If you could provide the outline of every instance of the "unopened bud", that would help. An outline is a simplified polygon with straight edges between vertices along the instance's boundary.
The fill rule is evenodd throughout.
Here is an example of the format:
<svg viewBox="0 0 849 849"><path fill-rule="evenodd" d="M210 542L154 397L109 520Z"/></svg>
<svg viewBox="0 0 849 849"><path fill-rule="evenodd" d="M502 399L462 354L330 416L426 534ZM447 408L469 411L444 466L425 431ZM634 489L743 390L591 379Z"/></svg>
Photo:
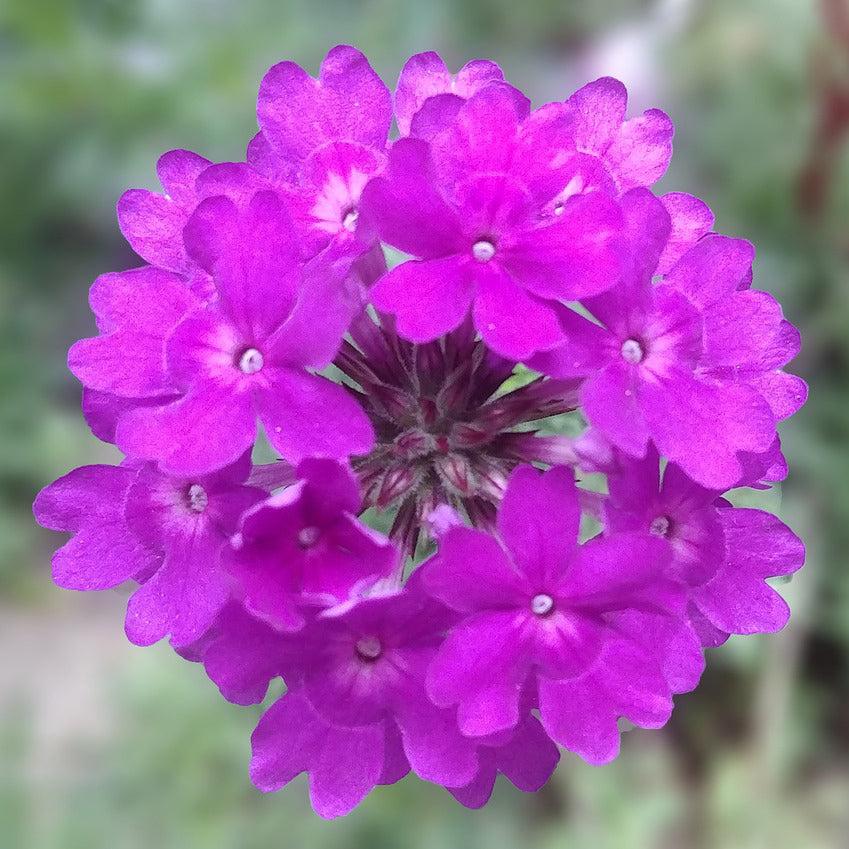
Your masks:
<svg viewBox="0 0 849 849"><path fill-rule="evenodd" d="M445 484L462 496L469 496L475 491L474 476L468 461L464 456L454 453L449 453L434 458L433 462L434 466Z"/></svg>

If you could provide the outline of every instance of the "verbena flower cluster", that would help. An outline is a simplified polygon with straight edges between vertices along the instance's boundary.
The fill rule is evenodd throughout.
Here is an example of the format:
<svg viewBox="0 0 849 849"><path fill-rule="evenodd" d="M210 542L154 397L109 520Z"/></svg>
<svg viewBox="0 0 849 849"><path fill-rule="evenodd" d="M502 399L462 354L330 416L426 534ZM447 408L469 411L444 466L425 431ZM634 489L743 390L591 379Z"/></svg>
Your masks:
<svg viewBox="0 0 849 849"><path fill-rule="evenodd" d="M767 487L788 474L775 427L805 402L805 383L781 370L799 350L799 336L770 294L752 288L752 245L714 232L710 208L690 194L651 192L671 160L673 125L658 109L628 118L624 85L605 77L536 110L490 61L472 61L453 76L434 52L411 57L392 97L360 51L343 45L330 51L316 80L290 61L273 66L259 87L257 134L243 163L214 163L183 149L164 154L157 167L165 193L129 190L117 204L120 228L144 266L98 277L90 292L99 334L72 346L68 366L84 386L83 411L93 432L127 456L121 464L80 467L41 491L34 506L41 525L73 534L52 560L54 581L71 590L101 590L132 581L125 633L138 646L166 638L187 659L201 662L228 701L261 703L272 679L283 678L286 692L266 710L253 734L252 780L263 791L277 790L305 770L315 811L326 818L348 813L377 785L395 783L410 770L474 808L487 802L498 772L526 792L546 783L563 747L598 765L618 755L620 718L650 729L668 721L673 695L694 689L703 669L703 649L737 635L778 630L789 617L784 600L765 582L802 566L804 546L774 515L732 505L723 495L735 487ZM277 461L255 464L258 447L270 444Z"/></svg>

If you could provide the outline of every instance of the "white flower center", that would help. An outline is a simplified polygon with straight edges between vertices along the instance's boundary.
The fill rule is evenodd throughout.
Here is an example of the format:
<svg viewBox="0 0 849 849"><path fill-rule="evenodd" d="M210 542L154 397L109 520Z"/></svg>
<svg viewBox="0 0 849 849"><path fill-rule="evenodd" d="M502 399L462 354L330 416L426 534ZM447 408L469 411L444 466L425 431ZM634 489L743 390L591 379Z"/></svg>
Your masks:
<svg viewBox="0 0 849 849"><path fill-rule="evenodd" d="M651 534L663 537L667 536L670 526L670 521L668 517L661 515L652 520L649 530Z"/></svg>
<svg viewBox="0 0 849 849"><path fill-rule="evenodd" d="M318 528L314 526L306 526L299 530L297 537L298 545L302 548L307 549L312 547L317 543L320 534Z"/></svg>
<svg viewBox="0 0 849 849"><path fill-rule="evenodd" d="M640 342L635 339L628 339L622 344L621 351L622 358L632 364L638 364L644 359L644 351Z"/></svg>
<svg viewBox="0 0 849 849"><path fill-rule="evenodd" d="M480 240L473 245L472 252L474 259L482 263L488 262L495 256L495 247L492 242L485 240Z"/></svg>
<svg viewBox="0 0 849 849"><path fill-rule="evenodd" d="M208 505L209 499L206 491L200 484L193 484L189 487L188 494L189 507L193 512L202 513Z"/></svg>
<svg viewBox="0 0 849 849"><path fill-rule="evenodd" d="M244 374L254 374L258 372L263 368L264 360L262 353L258 350L254 348L249 348L243 352L239 360L238 367Z"/></svg>
<svg viewBox="0 0 849 849"><path fill-rule="evenodd" d="M355 230L358 218L358 210L349 210L344 216L342 222L342 226L346 231L351 232Z"/></svg>
<svg viewBox="0 0 849 849"><path fill-rule="evenodd" d="M531 609L534 614L538 616L545 616L553 610L554 606L554 600L550 595L544 594L536 594L531 601Z"/></svg>
<svg viewBox="0 0 849 849"><path fill-rule="evenodd" d="M382 646L380 640L376 637L364 637L358 640L355 646L356 654L362 659L368 661L373 661L380 657L382 650Z"/></svg>

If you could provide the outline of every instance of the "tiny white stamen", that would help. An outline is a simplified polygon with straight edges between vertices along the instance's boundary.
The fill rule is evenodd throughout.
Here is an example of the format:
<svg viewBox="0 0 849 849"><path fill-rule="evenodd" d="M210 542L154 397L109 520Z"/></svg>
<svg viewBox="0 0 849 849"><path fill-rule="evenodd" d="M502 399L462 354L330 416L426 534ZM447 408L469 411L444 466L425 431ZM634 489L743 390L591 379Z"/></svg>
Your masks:
<svg viewBox="0 0 849 849"><path fill-rule="evenodd" d="M239 360L238 367L245 374L254 374L258 372L263 368L264 360L262 353L258 350L254 348L249 348L243 352Z"/></svg>
<svg viewBox="0 0 849 849"><path fill-rule="evenodd" d="M644 354L643 348L639 341L632 339L628 339L622 344L621 351L622 358L632 364L638 364L643 360Z"/></svg>
<svg viewBox="0 0 849 849"><path fill-rule="evenodd" d="M188 496L189 506L191 510L201 514L208 505L209 499L206 491L200 484L193 484L189 487Z"/></svg>
<svg viewBox="0 0 849 849"><path fill-rule="evenodd" d="M554 205L553 211L554 215L558 216L563 214L565 207L565 203L559 202Z"/></svg>
<svg viewBox="0 0 849 849"><path fill-rule="evenodd" d="M482 240L475 243L472 248L473 257L479 262L484 263L488 262L495 256L495 245L491 242L486 240Z"/></svg>
<svg viewBox="0 0 849 849"><path fill-rule="evenodd" d="M649 530L651 534L663 537L667 536L670 526L670 521L668 517L661 515L652 520Z"/></svg>
<svg viewBox="0 0 849 849"><path fill-rule="evenodd" d="M358 210L350 210L345 215L342 222L342 225L345 230L352 232L355 230L358 218Z"/></svg>
<svg viewBox="0 0 849 849"><path fill-rule="evenodd" d="M554 600L550 595L544 594L539 594L534 596L531 602L531 609L534 614L538 616L544 616L551 612L554 607Z"/></svg>
<svg viewBox="0 0 849 849"><path fill-rule="evenodd" d="M318 541L320 533L318 528L314 526L304 526L297 534L298 545L302 548L307 549L313 547Z"/></svg>
<svg viewBox="0 0 849 849"><path fill-rule="evenodd" d="M377 659L382 654L382 646L380 640L376 637L363 637L357 641L355 648L357 654L362 660L372 661Z"/></svg>

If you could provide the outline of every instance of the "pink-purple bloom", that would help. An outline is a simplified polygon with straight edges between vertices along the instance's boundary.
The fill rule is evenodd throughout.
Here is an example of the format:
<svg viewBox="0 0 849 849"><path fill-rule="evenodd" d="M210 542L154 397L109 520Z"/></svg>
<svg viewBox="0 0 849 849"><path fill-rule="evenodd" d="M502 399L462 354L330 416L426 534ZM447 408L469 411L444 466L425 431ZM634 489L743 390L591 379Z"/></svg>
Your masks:
<svg viewBox="0 0 849 849"><path fill-rule="evenodd" d="M136 645L149 645L169 635L175 645L187 645L202 637L232 594L233 585L221 559L242 514L263 498L265 492L245 483L252 466L245 455L234 464L207 475L184 478L167 475L150 463L80 467L40 492L34 506L37 519L45 526L75 535L54 557L53 577L58 586L80 590L101 590L135 579L140 585L127 601L126 636Z"/></svg>
<svg viewBox="0 0 849 849"><path fill-rule="evenodd" d="M275 679L287 689L263 714L252 736L251 779L263 791L277 791L305 771L314 810L324 818L345 815L377 787L415 773L471 808L485 805L499 773L527 793L547 783L564 748L600 765L619 754L621 720L654 729L669 720L673 696L698 686L705 652L733 635L775 631L787 623L789 608L768 579L792 574L804 563L804 545L775 515L735 504L737 488L767 488L788 475L777 426L805 402L806 384L784 370L800 348L800 337L772 296L756 288L751 243L718 233L708 204L685 192L653 193L671 158L672 123L659 109L628 117L625 86L607 77L535 110L492 61L471 61L454 74L434 52L410 57L393 95L359 51L342 45L330 51L315 78L290 61L275 65L262 80L257 108L259 126L242 162L213 162L188 151L167 152L157 167L164 194L130 189L117 204L120 228L144 265L98 277L89 294L98 334L71 347L68 366L83 385L83 413L94 435L124 452L120 465L82 466L44 488L33 505L40 525L72 535L52 558L56 584L81 592L137 583L127 605L126 634L138 646L167 638L183 658L201 663L226 699L241 706L261 703ZM387 262L386 245L407 255L391 268Z"/></svg>

